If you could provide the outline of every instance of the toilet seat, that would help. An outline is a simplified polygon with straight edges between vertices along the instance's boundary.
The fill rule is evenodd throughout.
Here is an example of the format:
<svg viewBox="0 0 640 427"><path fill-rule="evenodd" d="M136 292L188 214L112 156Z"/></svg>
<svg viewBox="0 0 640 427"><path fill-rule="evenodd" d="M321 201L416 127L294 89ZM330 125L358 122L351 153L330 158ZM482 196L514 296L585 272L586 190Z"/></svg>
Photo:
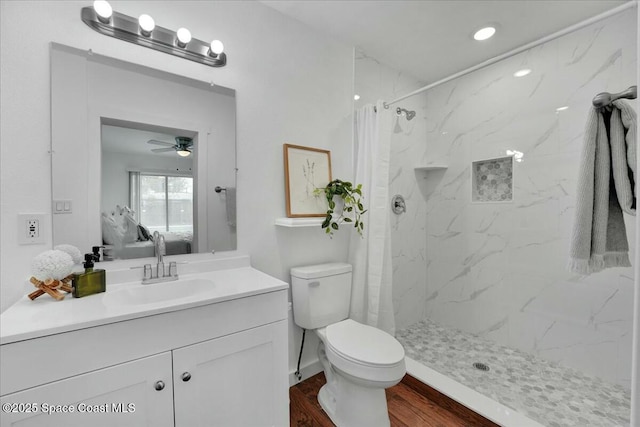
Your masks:
<svg viewBox="0 0 640 427"><path fill-rule="evenodd" d="M339 355L355 363L373 367L381 367L394 366L404 359L405 354L402 345L391 335L377 328L359 323L351 319L346 320L330 325L326 329L326 345Z"/></svg>
<svg viewBox="0 0 640 427"><path fill-rule="evenodd" d="M328 360L338 369L349 376L362 380L377 382L399 381L406 374L405 359L405 353L401 344L391 335L374 327L358 323L350 319L327 326L321 335L325 344Z"/></svg>

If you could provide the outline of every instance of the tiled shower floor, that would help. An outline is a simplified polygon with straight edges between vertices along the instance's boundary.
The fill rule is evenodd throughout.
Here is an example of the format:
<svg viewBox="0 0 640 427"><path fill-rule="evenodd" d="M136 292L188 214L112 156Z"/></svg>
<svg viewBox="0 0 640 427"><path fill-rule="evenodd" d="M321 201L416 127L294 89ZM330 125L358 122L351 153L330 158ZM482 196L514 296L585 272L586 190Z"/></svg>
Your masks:
<svg viewBox="0 0 640 427"><path fill-rule="evenodd" d="M396 337L404 346L407 356L448 377L548 427L605 427L630 426L630 393L621 386L611 384L518 350L502 346L488 340L453 329L444 328L428 319L396 333ZM489 371L482 371L473 367L474 362L481 362L489 366Z"/></svg>

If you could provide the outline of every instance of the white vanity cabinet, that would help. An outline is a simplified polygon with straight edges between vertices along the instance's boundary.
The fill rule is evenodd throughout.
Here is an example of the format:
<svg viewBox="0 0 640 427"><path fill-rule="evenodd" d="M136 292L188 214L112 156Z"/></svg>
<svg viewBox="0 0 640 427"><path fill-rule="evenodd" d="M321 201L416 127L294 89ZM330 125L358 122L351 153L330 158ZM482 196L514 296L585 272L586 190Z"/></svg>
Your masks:
<svg viewBox="0 0 640 427"><path fill-rule="evenodd" d="M1 425L40 426L220 426L283 426L289 423L288 397L287 326L287 289L278 290L174 311L150 314L142 317L3 344L0 348L2 375L2 404ZM73 407L73 413L42 414L52 404ZM24 413L26 405L36 405L37 413ZM13 404L19 412L5 411Z"/></svg>
<svg viewBox="0 0 640 427"><path fill-rule="evenodd" d="M282 396L283 380L288 380L286 373L281 370L279 361L286 360L286 322L280 322L179 349L173 351L173 383L175 399L175 427L206 426L284 426L289 425L288 395ZM288 383L283 386L288 394Z"/></svg>
<svg viewBox="0 0 640 427"><path fill-rule="evenodd" d="M11 426L15 425L33 427L40 426L44 427L57 426L73 427L96 426L152 426L167 427L173 425L173 402L171 360L171 352L166 352L161 354L118 365L32 388L2 397L2 426Z"/></svg>

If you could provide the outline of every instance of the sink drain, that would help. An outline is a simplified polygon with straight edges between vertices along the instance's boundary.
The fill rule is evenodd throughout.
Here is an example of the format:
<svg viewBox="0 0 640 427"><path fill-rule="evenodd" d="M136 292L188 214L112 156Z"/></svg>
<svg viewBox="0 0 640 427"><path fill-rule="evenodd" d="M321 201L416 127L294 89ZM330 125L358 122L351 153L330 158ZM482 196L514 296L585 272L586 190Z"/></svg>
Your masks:
<svg viewBox="0 0 640 427"><path fill-rule="evenodd" d="M481 362L475 362L474 364L473 362L473 367L479 370L484 371L488 371L490 370L489 366Z"/></svg>

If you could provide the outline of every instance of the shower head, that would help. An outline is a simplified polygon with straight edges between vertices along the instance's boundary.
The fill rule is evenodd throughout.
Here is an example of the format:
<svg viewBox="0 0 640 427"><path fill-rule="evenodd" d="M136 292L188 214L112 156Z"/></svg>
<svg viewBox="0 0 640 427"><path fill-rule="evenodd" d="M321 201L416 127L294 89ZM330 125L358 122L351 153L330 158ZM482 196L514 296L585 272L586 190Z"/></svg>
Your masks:
<svg viewBox="0 0 640 427"><path fill-rule="evenodd" d="M415 111L410 111L403 108L398 107L396 110L396 114L399 116L401 116L403 112L408 120L412 120L415 116L416 115Z"/></svg>

